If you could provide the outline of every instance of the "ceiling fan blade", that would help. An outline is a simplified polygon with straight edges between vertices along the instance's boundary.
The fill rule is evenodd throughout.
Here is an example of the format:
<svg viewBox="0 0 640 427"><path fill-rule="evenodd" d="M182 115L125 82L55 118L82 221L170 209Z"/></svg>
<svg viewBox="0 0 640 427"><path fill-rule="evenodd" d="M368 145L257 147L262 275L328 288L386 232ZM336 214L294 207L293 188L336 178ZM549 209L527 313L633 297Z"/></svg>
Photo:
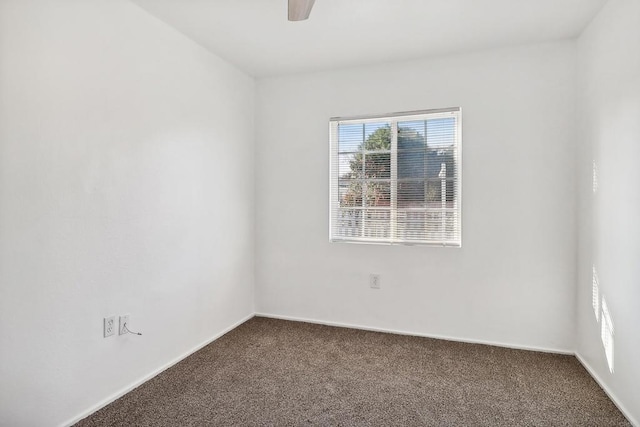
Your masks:
<svg viewBox="0 0 640 427"><path fill-rule="evenodd" d="M312 8L314 4L315 0L288 0L288 21L300 21L308 19Z"/></svg>

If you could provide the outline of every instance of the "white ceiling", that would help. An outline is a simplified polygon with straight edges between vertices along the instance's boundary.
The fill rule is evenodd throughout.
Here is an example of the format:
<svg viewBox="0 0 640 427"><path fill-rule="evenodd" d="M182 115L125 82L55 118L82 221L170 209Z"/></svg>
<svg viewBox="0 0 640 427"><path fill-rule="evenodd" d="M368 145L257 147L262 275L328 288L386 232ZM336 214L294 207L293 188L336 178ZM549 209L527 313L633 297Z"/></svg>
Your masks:
<svg viewBox="0 0 640 427"><path fill-rule="evenodd" d="M431 55L437 55L576 37L608 0L316 0L309 21L289 22L287 18L287 0L132 0L137 4L224 59L254 76L266 76L420 58Z"/></svg>

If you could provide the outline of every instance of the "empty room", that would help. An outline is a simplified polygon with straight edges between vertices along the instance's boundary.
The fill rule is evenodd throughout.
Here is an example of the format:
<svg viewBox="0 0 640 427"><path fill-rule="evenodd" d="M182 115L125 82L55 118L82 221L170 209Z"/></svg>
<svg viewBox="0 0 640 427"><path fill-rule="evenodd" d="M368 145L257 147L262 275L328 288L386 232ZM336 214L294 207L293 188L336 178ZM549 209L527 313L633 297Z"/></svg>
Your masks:
<svg viewBox="0 0 640 427"><path fill-rule="evenodd" d="M0 0L0 427L201 426L640 426L640 166L640 0Z"/></svg>

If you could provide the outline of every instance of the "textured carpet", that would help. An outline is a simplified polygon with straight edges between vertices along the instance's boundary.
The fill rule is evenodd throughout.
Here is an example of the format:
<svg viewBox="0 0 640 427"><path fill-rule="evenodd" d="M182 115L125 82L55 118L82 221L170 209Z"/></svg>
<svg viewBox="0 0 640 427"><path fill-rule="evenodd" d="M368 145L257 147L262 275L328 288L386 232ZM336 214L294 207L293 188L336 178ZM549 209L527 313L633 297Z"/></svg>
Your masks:
<svg viewBox="0 0 640 427"><path fill-rule="evenodd" d="M254 318L82 421L76 426L294 426L307 425L340 426L515 426L626 426L630 425L574 357L510 349L261 318Z"/></svg>

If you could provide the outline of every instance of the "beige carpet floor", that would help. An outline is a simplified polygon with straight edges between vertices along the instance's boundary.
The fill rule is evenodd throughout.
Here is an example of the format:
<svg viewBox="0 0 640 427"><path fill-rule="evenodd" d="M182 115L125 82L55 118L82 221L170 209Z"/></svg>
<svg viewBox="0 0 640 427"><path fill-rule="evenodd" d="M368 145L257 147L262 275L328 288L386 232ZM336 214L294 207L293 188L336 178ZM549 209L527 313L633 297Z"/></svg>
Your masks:
<svg viewBox="0 0 640 427"><path fill-rule="evenodd" d="M80 422L77 426L385 426L629 426L628 422L574 357L494 347L261 318L254 318L242 325L126 395Z"/></svg>

